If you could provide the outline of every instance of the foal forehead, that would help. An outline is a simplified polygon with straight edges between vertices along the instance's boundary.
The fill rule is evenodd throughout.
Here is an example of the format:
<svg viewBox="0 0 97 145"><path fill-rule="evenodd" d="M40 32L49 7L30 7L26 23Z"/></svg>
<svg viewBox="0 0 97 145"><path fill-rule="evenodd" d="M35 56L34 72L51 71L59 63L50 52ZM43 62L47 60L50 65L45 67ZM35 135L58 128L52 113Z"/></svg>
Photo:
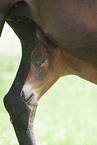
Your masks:
<svg viewBox="0 0 97 145"><path fill-rule="evenodd" d="M32 61L34 61L38 59L39 58L47 58L49 54L47 50L46 45L45 47L43 43L39 43L35 48L32 53L31 58Z"/></svg>

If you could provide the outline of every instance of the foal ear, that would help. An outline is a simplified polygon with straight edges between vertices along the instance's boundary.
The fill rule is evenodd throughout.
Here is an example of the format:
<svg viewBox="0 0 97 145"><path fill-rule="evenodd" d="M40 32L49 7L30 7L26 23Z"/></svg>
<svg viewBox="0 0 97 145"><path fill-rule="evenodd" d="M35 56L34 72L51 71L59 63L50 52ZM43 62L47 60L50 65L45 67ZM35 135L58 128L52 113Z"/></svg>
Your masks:
<svg viewBox="0 0 97 145"><path fill-rule="evenodd" d="M37 38L41 41L46 41L45 36L41 30L37 28L36 31Z"/></svg>

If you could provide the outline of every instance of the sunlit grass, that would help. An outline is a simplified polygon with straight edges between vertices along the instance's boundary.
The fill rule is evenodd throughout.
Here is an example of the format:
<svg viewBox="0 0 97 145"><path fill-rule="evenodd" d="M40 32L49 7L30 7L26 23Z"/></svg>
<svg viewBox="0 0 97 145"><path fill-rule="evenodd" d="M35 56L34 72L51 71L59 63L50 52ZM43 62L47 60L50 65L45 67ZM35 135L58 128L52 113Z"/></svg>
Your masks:
<svg viewBox="0 0 97 145"><path fill-rule="evenodd" d="M34 125L36 137L37 140L39 145L97 145L97 86L75 76L67 76L69 77L64 77L57 82L43 97L40 102L38 108L35 120L35 125ZM3 97L7 92L11 85L16 73L20 60L20 47L19 43L17 46L17 40L12 39L8 40L7 37L11 34L8 31L9 35L5 35L5 40L0 40L0 145L18 145L18 144L12 125L11 125L9 116L6 111L3 104Z"/></svg>
<svg viewBox="0 0 97 145"><path fill-rule="evenodd" d="M65 77L59 80L52 88L44 97L41 101L39 105L38 112L36 118L36 128L38 138L40 142L42 142L46 141L47 145L53 145L51 144L61 145L65 145L63 144L70 145L76 145L74 144L81 145L86 145L97 144L97 138L96 140L97 130L97 108L96 110L97 102L97 88L96 86L81 79L76 77L68 76L70 77ZM38 125L39 123L39 127L37 127Z"/></svg>

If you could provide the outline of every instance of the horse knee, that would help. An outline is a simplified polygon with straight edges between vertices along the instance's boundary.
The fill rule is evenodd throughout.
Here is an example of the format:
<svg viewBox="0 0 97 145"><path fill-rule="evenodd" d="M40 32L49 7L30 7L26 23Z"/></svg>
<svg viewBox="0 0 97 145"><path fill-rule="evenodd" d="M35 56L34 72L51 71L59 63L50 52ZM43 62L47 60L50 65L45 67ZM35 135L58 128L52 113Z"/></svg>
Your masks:
<svg viewBox="0 0 97 145"><path fill-rule="evenodd" d="M36 145L36 142L33 129L33 123L34 119L37 106L29 106L25 104L25 103L21 101L20 97L17 94L17 96L13 94L9 93L4 97L4 103L5 107L7 110L10 116L11 120L12 123L16 133L18 139L20 144L23 145L28 145L26 144L33 145L31 144Z"/></svg>
<svg viewBox="0 0 97 145"><path fill-rule="evenodd" d="M12 99L12 95L10 95L9 93L5 95L3 100L4 104L5 107L8 112L9 112L9 114L12 109L14 104L13 103Z"/></svg>
<svg viewBox="0 0 97 145"><path fill-rule="evenodd" d="M5 107L9 114L13 125L16 124L19 126L21 126L21 128L27 130L28 122L29 118L30 110L25 103L20 100L15 98L15 97L8 94L4 97L4 103Z"/></svg>
<svg viewBox="0 0 97 145"><path fill-rule="evenodd" d="M29 125L32 129L34 118L35 118L35 114L37 107L38 106L29 106L24 103L20 98L21 97L12 96L12 95L8 93L4 98L4 103L5 107L8 112L10 116L11 122L12 120L13 125L16 124L16 125L21 127L23 130L27 130L27 129Z"/></svg>

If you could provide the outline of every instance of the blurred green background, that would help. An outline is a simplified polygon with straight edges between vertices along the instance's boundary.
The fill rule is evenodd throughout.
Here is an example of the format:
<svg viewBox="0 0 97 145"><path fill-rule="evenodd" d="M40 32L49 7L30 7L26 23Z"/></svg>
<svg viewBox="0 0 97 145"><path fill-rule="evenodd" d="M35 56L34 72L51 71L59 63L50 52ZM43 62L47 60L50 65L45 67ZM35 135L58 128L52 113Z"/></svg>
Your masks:
<svg viewBox="0 0 97 145"><path fill-rule="evenodd" d="M35 120L34 128L36 137L38 144L39 145L97 145L97 86L76 76L69 76L59 79L59 80L42 98L39 104ZM3 98L9 89L13 81L20 62L21 54L21 46L19 40L8 26L9 25L5 25L5 28L4 28L2 37L0 39L0 145L18 145L18 144L12 125L11 125L9 116L4 107L3 102Z"/></svg>

